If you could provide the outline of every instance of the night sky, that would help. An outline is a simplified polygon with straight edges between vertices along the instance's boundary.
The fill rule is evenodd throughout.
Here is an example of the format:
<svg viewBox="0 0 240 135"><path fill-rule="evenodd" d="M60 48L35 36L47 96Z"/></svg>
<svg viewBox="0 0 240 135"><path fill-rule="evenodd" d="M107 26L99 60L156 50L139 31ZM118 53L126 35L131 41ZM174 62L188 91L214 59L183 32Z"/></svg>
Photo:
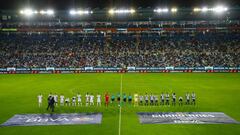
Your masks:
<svg viewBox="0 0 240 135"><path fill-rule="evenodd" d="M120 7L141 7L145 8L150 6L151 7L155 8L156 7L167 6L171 7L172 6L193 8L191 7L201 6L221 4L227 5L229 7L233 6L240 5L240 0L1 0L0 7L0 9L4 10L7 9L14 10L18 10L27 6L30 7L37 9L50 8L52 8L56 10L67 10L73 8L80 8L78 7L87 8L101 8Z"/></svg>

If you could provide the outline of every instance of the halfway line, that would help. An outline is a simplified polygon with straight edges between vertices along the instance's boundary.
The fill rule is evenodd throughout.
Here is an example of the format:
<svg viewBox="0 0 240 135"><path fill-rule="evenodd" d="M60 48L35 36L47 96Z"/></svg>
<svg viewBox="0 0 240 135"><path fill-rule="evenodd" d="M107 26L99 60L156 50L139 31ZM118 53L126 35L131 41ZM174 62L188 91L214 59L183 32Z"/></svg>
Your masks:
<svg viewBox="0 0 240 135"><path fill-rule="evenodd" d="M119 113L119 126L118 135L121 135L121 100L120 100L120 104ZM122 99L122 74L121 73L121 77L120 90L120 96L121 98L119 98Z"/></svg>

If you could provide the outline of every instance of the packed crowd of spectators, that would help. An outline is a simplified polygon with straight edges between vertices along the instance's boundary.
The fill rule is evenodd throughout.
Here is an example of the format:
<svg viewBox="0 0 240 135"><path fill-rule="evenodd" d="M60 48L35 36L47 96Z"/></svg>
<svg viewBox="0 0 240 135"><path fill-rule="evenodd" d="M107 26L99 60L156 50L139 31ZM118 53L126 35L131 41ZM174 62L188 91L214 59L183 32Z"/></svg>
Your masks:
<svg viewBox="0 0 240 135"><path fill-rule="evenodd" d="M205 22L181 22L183 23L175 22L176 23L170 22L151 22L147 21L143 22L127 22L129 23L123 22L110 22L112 23L106 22L58 22L59 21L51 22L36 22L32 21L34 22L11 22L1 23L0 21L0 28L44 28L53 29L72 28L207 28L226 27L240 27L240 22L238 21L234 21L230 23L228 22L221 22L217 23L216 21L212 22L211 21Z"/></svg>
<svg viewBox="0 0 240 135"><path fill-rule="evenodd" d="M168 33L143 33L139 34L131 33L118 33L105 35L104 33L56 33L0 33L0 68L11 67L75 67L96 66L112 67L143 66L154 67L177 66L191 67L202 66L228 66L235 67L240 65L240 33L228 32L213 32L177 33L170 32Z"/></svg>

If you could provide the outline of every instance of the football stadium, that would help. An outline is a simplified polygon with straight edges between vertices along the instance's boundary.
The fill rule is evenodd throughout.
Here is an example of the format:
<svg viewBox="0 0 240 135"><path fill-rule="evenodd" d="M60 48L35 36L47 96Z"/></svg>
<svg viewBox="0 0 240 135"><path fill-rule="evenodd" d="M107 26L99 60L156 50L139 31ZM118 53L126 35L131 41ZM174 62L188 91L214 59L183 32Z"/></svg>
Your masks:
<svg viewBox="0 0 240 135"><path fill-rule="evenodd" d="M61 0L8 0L0 3L0 10L0 135L72 135L76 134L89 135L172 135L240 135L240 14L240 2L236 0L198 0L94 0L90 1L82 0L71 0L67 1Z"/></svg>

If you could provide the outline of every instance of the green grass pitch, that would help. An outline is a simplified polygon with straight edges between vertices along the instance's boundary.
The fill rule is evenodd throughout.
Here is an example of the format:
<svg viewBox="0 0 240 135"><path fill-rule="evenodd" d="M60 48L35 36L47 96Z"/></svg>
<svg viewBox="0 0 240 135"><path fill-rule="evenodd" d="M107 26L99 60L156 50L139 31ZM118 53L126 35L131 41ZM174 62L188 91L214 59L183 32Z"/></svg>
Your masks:
<svg viewBox="0 0 240 135"><path fill-rule="evenodd" d="M223 112L238 121L240 121L240 74L222 73L199 73L191 74L191 73L149 74L130 73L126 74L109 73L99 74L90 73L90 74L85 73L83 74L64 74L14 75L0 75L0 123L4 122L15 114L46 113L46 96L51 92L71 97L79 91L82 95L88 92L96 94L99 93L104 94L106 91L117 94L121 88L121 74L122 76L122 91L127 94L136 92L141 93L147 93L176 92L177 96L182 95L186 92L196 91L197 99L197 106L169 107L143 107L123 106L121 112L121 125L120 130L121 135L208 135L240 135L240 125L236 124L202 125L171 125L149 124L140 124L136 112L211 112ZM42 126L20 127L0 127L0 135L86 135L119 135L119 107L117 105L106 108L105 106L100 107L68 107L56 108L56 113L91 112L103 112L103 118L102 124L98 125L77 125L55 126ZM38 108L37 97L39 93L43 93L45 103L43 108Z"/></svg>

